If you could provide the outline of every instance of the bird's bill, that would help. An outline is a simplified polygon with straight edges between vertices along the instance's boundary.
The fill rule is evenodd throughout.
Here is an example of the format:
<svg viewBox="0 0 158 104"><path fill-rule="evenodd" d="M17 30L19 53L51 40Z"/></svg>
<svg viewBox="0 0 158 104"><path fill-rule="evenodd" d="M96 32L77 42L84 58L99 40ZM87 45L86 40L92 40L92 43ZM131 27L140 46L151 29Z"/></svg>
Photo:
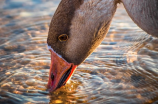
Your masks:
<svg viewBox="0 0 158 104"><path fill-rule="evenodd" d="M60 56L58 55L54 52L55 51L49 50L51 53L51 63L50 67L49 78L47 88L48 86L49 91L53 91L62 86L66 84L66 83L71 77L73 73L77 66L77 65L72 64L74 63L69 63L65 61L62 57L58 57Z"/></svg>

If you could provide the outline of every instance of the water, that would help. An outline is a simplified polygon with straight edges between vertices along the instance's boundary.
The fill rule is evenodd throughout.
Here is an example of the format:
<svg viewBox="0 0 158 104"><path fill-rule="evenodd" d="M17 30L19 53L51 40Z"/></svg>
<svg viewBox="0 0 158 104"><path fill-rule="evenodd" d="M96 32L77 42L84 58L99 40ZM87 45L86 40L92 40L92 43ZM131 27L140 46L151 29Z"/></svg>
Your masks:
<svg viewBox="0 0 158 104"><path fill-rule="evenodd" d="M76 70L70 82L65 86L50 94L46 89L50 62L50 54L47 48L46 42L49 25L52 16L60 0L1 0L0 3L0 77L0 103L7 104L30 104L35 103L44 104L51 103L49 104L63 103L67 104L71 103L106 104L157 104L158 102L158 39L148 35L135 25L128 16L122 5L118 5L119 7L113 21L109 32L102 43Z"/></svg>

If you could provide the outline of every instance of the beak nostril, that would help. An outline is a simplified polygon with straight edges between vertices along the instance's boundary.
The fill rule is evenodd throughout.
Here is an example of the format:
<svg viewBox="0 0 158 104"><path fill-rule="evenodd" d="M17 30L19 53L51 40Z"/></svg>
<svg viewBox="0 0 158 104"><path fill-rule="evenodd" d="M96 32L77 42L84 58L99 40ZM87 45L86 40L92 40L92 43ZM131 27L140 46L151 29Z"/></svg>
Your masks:
<svg viewBox="0 0 158 104"><path fill-rule="evenodd" d="M51 77L51 79L54 80L54 76L52 72Z"/></svg>

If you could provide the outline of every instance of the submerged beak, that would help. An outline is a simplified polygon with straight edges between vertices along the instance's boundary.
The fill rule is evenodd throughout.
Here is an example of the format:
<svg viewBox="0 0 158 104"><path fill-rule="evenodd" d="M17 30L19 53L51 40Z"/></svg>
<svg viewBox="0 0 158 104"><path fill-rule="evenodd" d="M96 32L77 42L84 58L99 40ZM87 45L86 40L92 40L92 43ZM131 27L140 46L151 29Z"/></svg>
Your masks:
<svg viewBox="0 0 158 104"><path fill-rule="evenodd" d="M77 65L72 64L74 63L69 63L67 62L62 58L57 55L54 51L50 50L51 54L51 63L49 75L48 85L47 86L50 91L52 91L56 90L56 89L61 87L62 86L66 84L66 83L71 77L73 73L77 66Z"/></svg>

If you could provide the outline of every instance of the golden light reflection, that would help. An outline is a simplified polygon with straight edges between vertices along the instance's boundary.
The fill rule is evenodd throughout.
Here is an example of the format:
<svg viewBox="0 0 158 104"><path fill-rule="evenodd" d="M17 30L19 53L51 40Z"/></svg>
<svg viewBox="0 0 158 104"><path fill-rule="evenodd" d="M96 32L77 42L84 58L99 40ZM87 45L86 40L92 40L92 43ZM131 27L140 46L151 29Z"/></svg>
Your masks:
<svg viewBox="0 0 158 104"><path fill-rule="evenodd" d="M137 52L128 51L125 55L127 59L127 63L134 63L132 62L137 61Z"/></svg>
<svg viewBox="0 0 158 104"><path fill-rule="evenodd" d="M14 91L13 92L13 93L18 94L22 94L22 92L16 90Z"/></svg>
<svg viewBox="0 0 158 104"><path fill-rule="evenodd" d="M116 41L114 39L115 33L111 33L113 34L110 34L110 38L112 42Z"/></svg>
<svg viewBox="0 0 158 104"><path fill-rule="evenodd" d="M63 103L63 101L59 100L55 100L54 103Z"/></svg>
<svg viewBox="0 0 158 104"><path fill-rule="evenodd" d="M10 72L6 72L5 75L10 75L12 73Z"/></svg>

